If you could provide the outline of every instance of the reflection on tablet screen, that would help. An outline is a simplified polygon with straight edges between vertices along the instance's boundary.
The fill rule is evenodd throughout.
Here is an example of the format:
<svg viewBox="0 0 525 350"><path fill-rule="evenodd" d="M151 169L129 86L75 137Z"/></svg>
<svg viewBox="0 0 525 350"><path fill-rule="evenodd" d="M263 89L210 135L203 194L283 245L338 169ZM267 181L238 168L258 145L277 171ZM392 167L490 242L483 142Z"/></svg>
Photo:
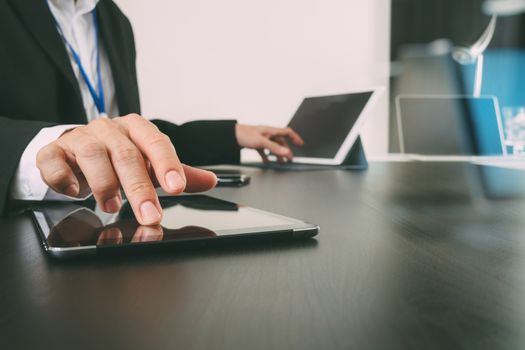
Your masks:
<svg viewBox="0 0 525 350"><path fill-rule="evenodd" d="M136 220L129 204L125 203L121 211L114 215L103 213L95 206L88 207L71 203L59 204L36 210L35 214L49 245L53 247L70 247L114 245L120 244L159 241L187 240L270 231L276 231L283 229L299 228L305 225L302 221L270 213L205 196L182 196L160 199L164 214L161 224L157 226L141 226Z"/></svg>

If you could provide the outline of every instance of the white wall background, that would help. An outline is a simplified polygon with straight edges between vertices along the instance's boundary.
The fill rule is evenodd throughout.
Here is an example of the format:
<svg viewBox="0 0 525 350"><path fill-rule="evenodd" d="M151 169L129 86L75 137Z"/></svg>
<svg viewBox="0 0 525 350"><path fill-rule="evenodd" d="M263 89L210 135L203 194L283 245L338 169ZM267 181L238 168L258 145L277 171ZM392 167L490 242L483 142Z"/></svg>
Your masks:
<svg viewBox="0 0 525 350"><path fill-rule="evenodd" d="M239 122L278 125L286 125L304 96L340 93L376 85L386 85L388 81L390 15L390 0L168 0L116 0L131 21L135 32L138 56L138 71L143 113L148 118L158 117L179 123L194 119L236 118ZM366 150L369 156L387 153L388 121L387 93L368 123L363 136Z"/></svg>

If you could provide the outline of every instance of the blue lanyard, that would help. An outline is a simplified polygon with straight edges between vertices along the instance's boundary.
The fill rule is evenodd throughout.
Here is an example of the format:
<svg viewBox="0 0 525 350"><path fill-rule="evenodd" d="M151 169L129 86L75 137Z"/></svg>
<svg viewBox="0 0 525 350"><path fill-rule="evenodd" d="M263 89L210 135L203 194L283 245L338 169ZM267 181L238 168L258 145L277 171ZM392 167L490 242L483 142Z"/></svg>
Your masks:
<svg viewBox="0 0 525 350"><path fill-rule="evenodd" d="M93 99L99 113L102 114L106 114L106 109L105 102L104 91L101 78L100 67L100 58L98 41L98 37L99 31L96 10L93 10L93 20L95 31L96 56L97 70L97 89L95 89L87 74L79 56L77 52L67 40L59 24L55 18L55 24L66 45L70 51L74 59Z"/></svg>

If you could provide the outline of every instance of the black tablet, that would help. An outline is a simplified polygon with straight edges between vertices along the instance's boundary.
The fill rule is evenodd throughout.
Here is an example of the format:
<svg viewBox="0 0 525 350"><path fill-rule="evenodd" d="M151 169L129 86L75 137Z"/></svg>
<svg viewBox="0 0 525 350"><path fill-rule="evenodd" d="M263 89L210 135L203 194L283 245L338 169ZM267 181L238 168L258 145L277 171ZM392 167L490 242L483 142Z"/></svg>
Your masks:
<svg viewBox="0 0 525 350"><path fill-rule="evenodd" d="M293 218L287 217L203 195L186 195L174 197L165 197L160 199L164 214L161 224L157 226L141 226L136 220L129 204L125 202L120 212L116 214L108 214L101 211L94 202L90 204L73 202L48 204L35 208L31 211L42 240L45 251L55 257L69 257L116 252L131 248L162 247L176 246L187 247L222 242L293 239L311 238L318 233L319 227Z"/></svg>
<svg viewBox="0 0 525 350"><path fill-rule="evenodd" d="M298 163L327 165L341 165L359 136L366 121L384 91L383 87L374 88L337 95L308 97L303 100L290 122L288 126L297 132L304 140L304 146L289 145L294 155L293 162Z"/></svg>

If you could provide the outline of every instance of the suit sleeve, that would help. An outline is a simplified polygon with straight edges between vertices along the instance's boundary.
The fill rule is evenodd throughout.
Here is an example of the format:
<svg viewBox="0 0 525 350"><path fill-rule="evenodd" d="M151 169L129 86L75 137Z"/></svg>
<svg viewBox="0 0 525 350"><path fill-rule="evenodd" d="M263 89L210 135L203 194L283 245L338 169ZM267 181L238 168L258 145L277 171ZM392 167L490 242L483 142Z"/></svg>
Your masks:
<svg viewBox="0 0 525 350"><path fill-rule="evenodd" d="M235 129L236 121L232 120L222 120L194 121L179 125L174 124L163 120L151 120L163 133L169 136L176 149L178 156L183 163L191 165L235 164L240 164L240 148L237 142L235 134Z"/></svg>
<svg viewBox="0 0 525 350"><path fill-rule="evenodd" d="M26 147L42 128L51 126L54 124L43 122L18 120L14 120L4 117L0 117L0 160L1 164L0 169L0 214L5 213L9 196L10 185L17 168L22 155Z"/></svg>

